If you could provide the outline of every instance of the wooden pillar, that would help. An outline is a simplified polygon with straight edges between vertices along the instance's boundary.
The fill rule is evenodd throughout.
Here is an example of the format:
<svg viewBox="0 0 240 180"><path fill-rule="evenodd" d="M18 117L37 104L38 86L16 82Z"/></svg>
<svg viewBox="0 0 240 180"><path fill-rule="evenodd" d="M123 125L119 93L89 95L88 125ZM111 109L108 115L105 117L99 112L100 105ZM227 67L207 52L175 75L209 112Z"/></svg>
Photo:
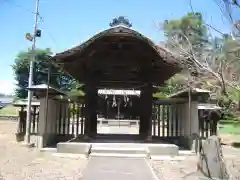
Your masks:
<svg viewBox="0 0 240 180"><path fill-rule="evenodd" d="M96 85L93 83L87 83L85 87L85 95L86 111L86 115L84 135L87 137L94 137L97 133L97 101L98 97Z"/></svg>
<svg viewBox="0 0 240 180"><path fill-rule="evenodd" d="M141 91L140 100L141 101L140 106L140 122L139 133L141 137L147 140L151 140L152 138L152 84L150 83L149 82L146 86L142 87Z"/></svg>

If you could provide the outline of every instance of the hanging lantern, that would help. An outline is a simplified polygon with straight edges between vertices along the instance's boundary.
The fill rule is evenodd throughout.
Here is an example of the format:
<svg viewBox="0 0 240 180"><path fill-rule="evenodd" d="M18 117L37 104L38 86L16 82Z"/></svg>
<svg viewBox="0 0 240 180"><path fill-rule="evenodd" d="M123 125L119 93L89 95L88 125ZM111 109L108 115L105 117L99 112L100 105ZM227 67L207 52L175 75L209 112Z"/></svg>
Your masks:
<svg viewBox="0 0 240 180"><path fill-rule="evenodd" d="M127 107L127 96L125 94L124 99L124 107Z"/></svg>

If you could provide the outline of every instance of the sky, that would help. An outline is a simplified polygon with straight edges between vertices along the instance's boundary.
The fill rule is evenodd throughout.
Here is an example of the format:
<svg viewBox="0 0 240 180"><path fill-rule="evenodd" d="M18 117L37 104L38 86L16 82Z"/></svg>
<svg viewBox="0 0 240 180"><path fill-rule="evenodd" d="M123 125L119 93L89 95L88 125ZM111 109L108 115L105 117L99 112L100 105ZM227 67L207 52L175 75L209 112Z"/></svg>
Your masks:
<svg viewBox="0 0 240 180"><path fill-rule="evenodd" d="M41 18L39 19L38 28L42 30L42 37L37 39L36 48L50 48L54 53L59 52L80 44L95 34L109 27L109 24L113 18L120 16L126 16L132 24L132 28L142 33L157 43L164 40L164 35L158 28L157 24L167 19L171 19L178 18L191 11L189 0L118 0L120 1L108 0L40 0L39 9L39 14ZM35 4L36 0L0 0L0 88L0 93L13 94L16 86L14 80L14 76L11 65L12 65L16 56L19 52L31 47L31 43L25 39L25 33L33 31ZM194 11L198 11L203 14L205 21L223 32L229 32L230 28L229 24L224 18L220 10L214 0L192 0L192 6Z"/></svg>

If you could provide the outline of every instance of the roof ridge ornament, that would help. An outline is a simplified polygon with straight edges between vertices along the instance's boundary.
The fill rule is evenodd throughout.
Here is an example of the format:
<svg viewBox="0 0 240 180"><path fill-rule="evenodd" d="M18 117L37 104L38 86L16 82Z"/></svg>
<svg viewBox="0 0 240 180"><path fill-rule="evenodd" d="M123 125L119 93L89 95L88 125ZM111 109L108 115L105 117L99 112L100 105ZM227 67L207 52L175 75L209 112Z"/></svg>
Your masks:
<svg viewBox="0 0 240 180"><path fill-rule="evenodd" d="M113 19L111 23L110 24L109 23L110 27L114 27L120 25L121 25L125 26L129 28L133 26L132 25L129 21L128 19L123 16L119 16L119 17Z"/></svg>

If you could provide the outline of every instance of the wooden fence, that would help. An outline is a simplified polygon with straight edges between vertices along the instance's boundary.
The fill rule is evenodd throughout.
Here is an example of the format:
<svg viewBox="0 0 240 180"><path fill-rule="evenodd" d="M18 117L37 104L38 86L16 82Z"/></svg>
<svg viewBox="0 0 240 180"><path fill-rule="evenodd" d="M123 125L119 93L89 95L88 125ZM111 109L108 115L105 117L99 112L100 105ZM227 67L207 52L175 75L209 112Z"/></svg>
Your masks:
<svg viewBox="0 0 240 180"><path fill-rule="evenodd" d="M152 135L156 137L179 137L183 135L183 130L181 127L181 115L182 111L181 102L173 102L170 100L166 102L160 101L155 101L153 104L152 129ZM82 102L61 102L58 108L58 120L56 123L56 131L57 135L71 135L74 137L84 134L85 115L84 110L86 105ZM129 126L132 126L132 122L128 122ZM137 126L138 126L138 123L133 123ZM108 120L103 120L106 121Z"/></svg>
<svg viewBox="0 0 240 180"><path fill-rule="evenodd" d="M180 137L184 135L184 128L181 128L184 119L182 119L183 105L184 101L179 99L179 100L168 99L166 100L158 100L154 102L152 106L153 110L152 119L152 137ZM82 102L72 102L62 101L57 108L57 120L55 126L57 135L70 135L74 137L84 134L85 116L84 110L86 105ZM214 124L210 121L202 118L201 112L199 109L199 133L201 138L206 138L211 135L216 134ZM34 106L32 109L32 114L30 128L30 134L38 134L39 114L39 107ZM23 107L19 113L19 124L18 133L26 133L26 112ZM138 126L137 119L133 124L129 121L129 126L134 125Z"/></svg>
<svg viewBox="0 0 240 180"><path fill-rule="evenodd" d="M85 104L80 102L61 102L58 108L58 112L57 110L58 115L58 119L56 122L56 134L59 135L71 135L74 137L84 134L84 126L85 122L84 113Z"/></svg>
<svg viewBox="0 0 240 180"><path fill-rule="evenodd" d="M206 138L212 135L216 135L217 134L216 130L217 130L216 126L218 125L213 123L215 122L207 116L205 116L203 115L204 111L203 113L204 110L200 110L198 111L199 127L199 132L200 138Z"/></svg>
<svg viewBox="0 0 240 180"><path fill-rule="evenodd" d="M37 134L39 131L39 127L38 129L39 125L39 107L34 106L32 112L31 116L30 131L31 134Z"/></svg>
<svg viewBox="0 0 240 180"><path fill-rule="evenodd" d="M31 117L30 122L31 120L30 127L30 134L37 134L38 132L39 116L39 107L35 106L32 108ZM27 114L26 110L22 107L20 111L19 110L19 115L18 119L19 117L18 129L18 133L26 133L26 120Z"/></svg>
<svg viewBox="0 0 240 180"><path fill-rule="evenodd" d="M184 134L183 133L183 129L181 127L182 120L181 122L182 105L181 107L182 102L180 101L173 101L170 99L167 101L163 101L159 100L153 103L153 116L152 135L158 137L179 137Z"/></svg>

